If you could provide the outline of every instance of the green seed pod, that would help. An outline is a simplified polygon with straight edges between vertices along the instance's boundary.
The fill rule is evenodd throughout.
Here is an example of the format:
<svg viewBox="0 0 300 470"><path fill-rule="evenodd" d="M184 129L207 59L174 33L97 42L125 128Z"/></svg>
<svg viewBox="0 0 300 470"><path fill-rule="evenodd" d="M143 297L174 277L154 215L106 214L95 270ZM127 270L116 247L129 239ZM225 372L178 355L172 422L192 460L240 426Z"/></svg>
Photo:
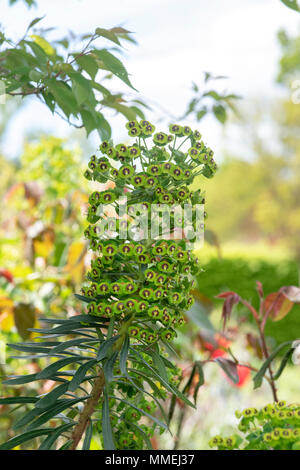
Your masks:
<svg viewBox="0 0 300 470"><path fill-rule="evenodd" d="M197 130L196 129L193 133L193 136L194 140L200 140L202 136L200 132Z"/></svg>
<svg viewBox="0 0 300 470"><path fill-rule="evenodd" d="M156 145L163 146L167 144L168 142L168 138L167 134L163 133L164 132L159 132L154 135L153 140Z"/></svg>
<svg viewBox="0 0 300 470"><path fill-rule="evenodd" d="M87 170L84 172L84 176L87 180L92 181L93 177L93 175L91 171Z"/></svg>
<svg viewBox="0 0 300 470"><path fill-rule="evenodd" d="M123 292L123 284L119 282L113 282L110 286L110 291L111 293L121 295Z"/></svg>
<svg viewBox="0 0 300 470"><path fill-rule="evenodd" d="M96 308L96 302L92 301L94 302L90 302L88 305L88 313L92 315L93 314L95 314Z"/></svg>
<svg viewBox="0 0 300 470"><path fill-rule="evenodd" d="M141 134L141 130L140 127L133 127L129 130L128 135L132 137L136 137L140 135Z"/></svg>
<svg viewBox="0 0 300 470"><path fill-rule="evenodd" d="M184 178L184 174L182 170L179 166L175 166L172 171L172 173L171 173L174 179L178 181L183 179Z"/></svg>
<svg viewBox="0 0 300 470"><path fill-rule="evenodd" d="M132 293L136 292L137 288L137 285L133 282L126 282L124 285L123 289L124 293L128 294L132 294Z"/></svg>
<svg viewBox="0 0 300 470"><path fill-rule="evenodd" d="M166 275L162 274L157 274L156 278L155 279L154 283L156 286L163 285L166 281L167 278Z"/></svg>
<svg viewBox="0 0 300 470"><path fill-rule="evenodd" d="M128 334L133 337L138 337L140 332L140 329L138 327L132 326L128 328Z"/></svg>
<svg viewBox="0 0 300 470"><path fill-rule="evenodd" d="M118 252L118 248L116 244L114 243L106 243L103 249L103 254L107 256L115 256Z"/></svg>
<svg viewBox="0 0 300 470"><path fill-rule="evenodd" d="M124 165L120 167L119 172L119 177L122 178L126 179L127 178L131 178L134 174L134 170L131 166L127 165Z"/></svg>
<svg viewBox="0 0 300 470"><path fill-rule="evenodd" d="M285 408L286 404L286 401L282 400L276 403L275 402L275 406L279 409L281 409Z"/></svg>
<svg viewBox="0 0 300 470"><path fill-rule="evenodd" d="M156 186L157 182L157 181L156 177L146 177L145 180L144 184L145 188L152 188Z"/></svg>
<svg viewBox="0 0 300 470"><path fill-rule="evenodd" d="M148 306L148 302L144 300L140 301L138 301L136 306L136 310L139 314L140 313L144 311L147 310Z"/></svg>
<svg viewBox="0 0 300 470"><path fill-rule="evenodd" d="M161 244L156 245L153 247L152 247L151 251L153 255L158 256L156 255L160 256L164 255L166 252L167 251L166 246L160 243Z"/></svg>
<svg viewBox="0 0 300 470"><path fill-rule="evenodd" d="M169 329L166 329L162 331L161 330L160 335L162 340L171 341L173 340L174 336L174 331Z"/></svg>
<svg viewBox="0 0 300 470"><path fill-rule="evenodd" d="M88 168L93 171L94 170L96 169L96 162L92 161L91 160L88 164Z"/></svg>
<svg viewBox="0 0 300 470"><path fill-rule="evenodd" d="M290 429L280 429L280 434L283 439L291 439L293 436L292 430Z"/></svg>
<svg viewBox="0 0 300 470"><path fill-rule="evenodd" d="M110 145L108 141L103 141L101 145L100 144L100 149L102 153L106 154L110 147Z"/></svg>
<svg viewBox="0 0 300 470"><path fill-rule="evenodd" d="M146 341L147 337L149 333L147 330L143 329L141 331L140 329L139 335L139 339L143 341Z"/></svg>
<svg viewBox="0 0 300 470"><path fill-rule="evenodd" d="M159 165L149 165L151 166L147 167L147 174L149 174L151 176L156 176L161 174L162 170L161 166Z"/></svg>
<svg viewBox="0 0 300 470"><path fill-rule="evenodd" d="M117 146L116 144L116 149L118 153L120 156L124 156L124 157L128 156L128 152L129 153L126 145L122 144L118 144Z"/></svg>
<svg viewBox="0 0 300 470"><path fill-rule="evenodd" d="M246 417L247 418L254 416L253 408L247 408L242 411L242 415Z"/></svg>
<svg viewBox="0 0 300 470"><path fill-rule="evenodd" d="M273 438L272 433L265 433L263 436L263 440L267 443L268 443L272 442Z"/></svg>
<svg viewBox="0 0 300 470"><path fill-rule="evenodd" d="M151 269L147 269L144 274L146 279L151 282L155 282L154 281L156 277L157 273Z"/></svg>
<svg viewBox="0 0 300 470"><path fill-rule="evenodd" d="M153 294L153 289L149 288L144 288L139 291L140 298L141 297L143 299L148 300L152 298Z"/></svg>
<svg viewBox="0 0 300 470"><path fill-rule="evenodd" d="M134 145L128 148L128 156L131 158L136 158L140 156L141 155L141 151L139 147L135 145Z"/></svg>
<svg viewBox="0 0 300 470"><path fill-rule="evenodd" d="M162 298L164 294L164 293L163 289L159 288L153 291L153 299L158 300Z"/></svg>
<svg viewBox="0 0 300 470"><path fill-rule="evenodd" d="M141 244L136 244L134 247L134 253L138 255L140 255L144 253L145 253L145 246Z"/></svg>
<svg viewBox="0 0 300 470"><path fill-rule="evenodd" d="M236 442L236 438L233 436L230 437L225 439L225 441L226 447L233 448L235 446Z"/></svg>
<svg viewBox="0 0 300 470"><path fill-rule="evenodd" d="M99 284L97 288L97 293L100 295L108 295L110 292L110 285L109 283L104 281Z"/></svg>
<svg viewBox="0 0 300 470"><path fill-rule="evenodd" d="M200 154L199 150L195 147L193 147L188 150L188 153L193 160L198 160Z"/></svg>
<svg viewBox="0 0 300 470"><path fill-rule="evenodd" d="M155 126L153 126L153 125L149 123L148 125L144 126L143 125L142 132L144 136L145 134L145 137L148 137L152 135L155 131Z"/></svg>
<svg viewBox="0 0 300 470"><path fill-rule="evenodd" d="M175 124L173 124L169 126L169 132L172 134L176 134L174 135L179 136L183 135L183 131L182 126Z"/></svg>
<svg viewBox="0 0 300 470"><path fill-rule="evenodd" d="M112 204L117 198L117 194L112 191L110 191L109 190L101 193L101 202L104 204Z"/></svg>
<svg viewBox="0 0 300 470"><path fill-rule="evenodd" d="M133 253L133 245L130 243L125 243L119 246L119 252L126 256L131 256Z"/></svg>
<svg viewBox="0 0 300 470"><path fill-rule="evenodd" d="M161 318L162 314L162 313L159 307L158 306L154 306L150 308L147 313L148 313L149 317L153 319L157 319Z"/></svg>
<svg viewBox="0 0 300 470"><path fill-rule="evenodd" d="M156 340L157 342L158 336L153 332L149 333L148 333L145 339L145 341L149 344L151 344L155 342Z"/></svg>
<svg viewBox="0 0 300 470"><path fill-rule="evenodd" d="M179 304L182 302L183 298L182 294L179 292L174 292L168 295L168 297L169 303L172 304L178 305Z"/></svg>
<svg viewBox="0 0 300 470"><path fill-rule="evenodd" d="M122 313L125 308L125 303L120 301L113 303L113 313L118 314Z"/></svg>
<svg viewBox="0 0 300 470"><path fill-rule="evenodd" d="M131 182L134 187L140 187L145 185L146 179L144 174L138 174L133 176L132 175Z"/></svg>
<svg viewBox="0 0 300 470"><path fill-rule="evenodd" d="M134 299L127 299L125 305L126 303L126 308L130 310L130 311L134 311L136 309L137 301Z"/></svg>

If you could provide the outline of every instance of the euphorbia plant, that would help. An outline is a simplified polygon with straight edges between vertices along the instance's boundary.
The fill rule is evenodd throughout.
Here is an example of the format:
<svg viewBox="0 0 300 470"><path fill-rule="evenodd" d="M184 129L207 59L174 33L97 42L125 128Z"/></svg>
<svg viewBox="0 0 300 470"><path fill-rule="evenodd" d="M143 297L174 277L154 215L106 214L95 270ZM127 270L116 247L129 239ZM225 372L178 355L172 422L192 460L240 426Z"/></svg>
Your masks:
<svg viewBox="0 0 300 470"><path fill-rule="evenodd" d="M176 331L184 322L184 312L194 302L190 291L193 285L193 275L199 271L198 263L191 250L191 243L197 240L198 230L204 229L201 216L206 217L203 212L204 196L200 189L192 193L188 188L197 174L212 177L216 169L212 151L202 142L200 132L175 124L170 126L169 133L157 132L152 124L145 120L140 122L133 121L127 122L128 134L136 140L131 146L104 141L100 146L101 155L91 157L85 176L89 180L105 184L90 195L87 216L89 224L85 232L93 254L86 284L77 297L87 304L86 314L60 320L42 319L47 323L57 325L52 328L34 329L44 336L43 341L14 345L15 349L27 352L44 362L51 358L59 359L36 373L28 376L10 378L6 383L19 385L37 380L51 380L59 384L45 395L38 397L14 397L2 399L0 403L17 404L32 403L34 407L15 424L15 429L25 428L23 433L2 445L1 449L8 449L35 437L46 436L39 448L76 449L84 436L83 449L89 449L93 431L98 429L104 449L134 449L151 448L150 438L157 428L161 433L168 428L168 419L163 412L162 401L173 395L189 405L194 406L178 388L182 373L167 355L173 351L170 343L176 336ZM59 420L56 427L42 427L52 419ZM65 369L72 364L74 369Z"/></svg>
<svg viewBox="0 0 300 470"><path fill-rule="evenodd" d="M225 438L219 435L213 437L209 443L210 447L216 447L220 450L300 450L300 409L299 404L287 404L284 400L279 402L268 404L259 410L255 408L247 408L241 411L236 411L236 416L239 420L238 431L244 434L243 438L239 433Z"/></svg>

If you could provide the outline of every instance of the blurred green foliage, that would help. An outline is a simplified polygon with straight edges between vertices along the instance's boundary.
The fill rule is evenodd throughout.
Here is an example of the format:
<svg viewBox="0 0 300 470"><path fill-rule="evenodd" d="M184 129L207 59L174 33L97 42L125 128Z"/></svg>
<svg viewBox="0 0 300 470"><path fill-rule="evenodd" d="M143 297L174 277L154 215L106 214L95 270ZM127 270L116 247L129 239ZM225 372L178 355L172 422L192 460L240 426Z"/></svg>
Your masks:
<svg viewBox="0 0 300 470"><path fill-rule="evenodd" d="M201 293L217 305L221 305L222 301L215 296L224 291L234 291L258 308L259 300L256 290L256 281L260 281L263 285L265 295L277 291L281 286L298 285L298 264L293 260L287 258L279 259L273 258L267 254L263 257L255 255L249 256L245 247L245 256L227 256L220 258L213 256L209 258L205 257L202 261L204 270L197 278L198 288ZM296 305L287 316L278 322L268 321L266 328L266 335L272 337L278 343L293 339L299 338L300 326L300 306ZM236 307L239 316L248 314L244 307ZM199 256L201 262L201 250Z"/></svg>

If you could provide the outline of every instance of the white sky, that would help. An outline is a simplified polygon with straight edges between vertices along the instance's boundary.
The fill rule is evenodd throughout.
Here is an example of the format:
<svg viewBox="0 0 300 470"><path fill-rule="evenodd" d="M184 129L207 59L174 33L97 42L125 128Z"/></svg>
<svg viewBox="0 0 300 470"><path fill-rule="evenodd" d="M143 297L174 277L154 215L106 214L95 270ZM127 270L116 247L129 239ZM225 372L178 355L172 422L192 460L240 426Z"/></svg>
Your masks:
<svg viewBox="0 0 300 470"><path fill-rule="evenodd" d="M158 103L176 115L182 114L190 97L190 86L192 81L201 82L202 71L209 71L215 74L227 75L230 79L222 86L227 90L243 96L246 103L251 97L275 98L281 94L280 88L274 84L280 52L276 37L279 28L283 28L292 33L299 31L300 15L284 6L279 0L176 0L152 0L148 2L141 0L112 0L108 2L93 0L38 0L38 9L29 9L20 1L13 7L8 7L8 0L0 0L0 22L8 35L16 39L23 34L33 17L47 15L40 25L44 27L57 26L57 37L62 36L70 30L76 33L93 32L96 27L109 27L121 25L134 32L139 46L127 45L126 56L122 59L131 76L132 81L142 97ZM4 152L14 157L20 150L24 133L36 129L66 136L69 131L68 125L50 113L44 106L32 99L17 116L6 137ZM220 151L222 147L222 128L213 119L207 118L198 127L211 147ZM114 136L118 138L125 135L121 127L125 120L116 118ZM120 82L114 83L122 91L131 91ZM96 134L91 140L98 142ZM226 133L230 132L230 125Z"/></svg>

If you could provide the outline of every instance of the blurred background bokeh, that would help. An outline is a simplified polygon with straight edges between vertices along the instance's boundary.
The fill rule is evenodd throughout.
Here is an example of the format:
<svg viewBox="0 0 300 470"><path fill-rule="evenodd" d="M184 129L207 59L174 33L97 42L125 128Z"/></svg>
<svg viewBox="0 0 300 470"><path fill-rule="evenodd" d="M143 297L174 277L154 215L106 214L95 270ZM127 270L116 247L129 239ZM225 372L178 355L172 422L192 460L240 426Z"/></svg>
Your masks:
<svg viewBox="0 0 300 470"><path fill-rule="evenodd" d="M29 7L30 2L1 0L1 28L15 41L23 34L33 17L44 17L43 28L56 27L49 31L49 40L69 34L83 34L98 27L108 28L120 25L133 32L134 41L125 43L122 59L138 92L130 91L120 82L104 78L110 89L124 93L124 99L143 101L143 113L163 131L169 122L180 121L200 130L204 140L214 150L219 169L213 180L198 179L193 187L206 189L206 242L197 252L203 271L198 277L195 292L197 301L176 344L179 365L187 372L194 361L225 355L228 347L245 362L261 364L261 354L252 322L242 307L235 311L227 335L221 333L221 301L215 298L221 291L234 291L257 306L256 280L262 282L266 295L288 285L299 286L300 241L300 97L296 90L300 88L300 15L277 0L226 0L175 2L164 0L147 2L113 0L107 3L84 0L37 0L36 5ZM37 98L8 97L0 107L0 370L2 376L11 373L31 373L39 368L38 361L26 362L8 357L13 353L6 344L28 339L31 335L26 329L38 325L39 316L71 316L83 310L73 294L79 291L89 260L86 242L83 236L86 205L91 185L82 177L87 161L100 145L99 135L94 130L87 139L85 129L77 129L49 111ZM211 436L224 431L229 432L235 422L234 409L246 406L257 406L273 400L267 384L254 392L250 371L240 370L240 382L234 385L214 363L205 365L205 383L199 392L197 411L186 410L179 404L172 424L173 436L157 437L154 444L159 448L205 449ZM300 337L300 306L296 305L282 320L268 324L266 332L270 346ZM299 367L290 363L279 383L279 397L299 402ZM0 407L0 442L14 435L12 425L21 409L12 414L6 405ZM103 111L113 129L112 136L115 142L126 140L124 128L125 118L112 109ZM44 388L9 390L0 384L0 396L12 393L43 393L53 386L45 383ZM92 443L93 449L100 445L95 435Z"/></svg>

